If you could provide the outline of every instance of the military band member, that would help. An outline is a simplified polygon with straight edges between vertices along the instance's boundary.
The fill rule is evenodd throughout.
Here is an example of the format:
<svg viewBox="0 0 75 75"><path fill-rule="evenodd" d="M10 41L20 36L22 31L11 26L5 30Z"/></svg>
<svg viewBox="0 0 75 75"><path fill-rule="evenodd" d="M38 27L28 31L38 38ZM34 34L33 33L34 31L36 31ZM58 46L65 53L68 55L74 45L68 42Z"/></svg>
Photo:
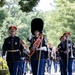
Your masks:
<svg viewBox="0 0 75 75"><path fill-rule="evenodd" d="M42 37L41 42L38 40L38 42L37 42L38 37L40 39L39 36L40 36L40 34L42 34L43 26L44 25L43 20L39 18L36 18L32 20L32 22L31 22L31 31L33 36L31 39L31 40L29 39L31 44L30 46L30 52L32 49L35 50L34 53L32 55L30 60L31 60L32 73L33 73L33 75L44 75L44 71L45 71L45 63L46 63L46 60L48 55L48 52L47 52L47 45L46 46L45 39ZM37 49L35 45L37 44L38 45L38 48ZM34 46L34 43L36 43ZM37 42L37 43L36 42ZM38 43L39 43L39 44Z"/></svg>
<svg viewBox="0 0 75 75"><path fill-rule="evenodd" d="M60 65L60 71L61 75L65 75L63 73L63 63L60 56L60 61L59 59ZM60 42L61 44L64 40L63 41L63 36L61 36L60 38ZM61 55L62 51L59 53ZM59 43L59 45L60 45L60 44ZM59 47L59 46L58 45L58 47ZM59 49L58 48L58 50L59 50Z"/></svg>
<svg viewBox="0 0 75 75"><path fill-rule="evenodd" d="M63 40L58 46L59 51L61 58L62 65L63 69L62 72L63 70L63 75L72 75L72 63L73 59L71 57L70 59L71 55L71 46L73 50L74 48L74 46L72 45L74 45L72 41L68 38L70 38L70 34L71 33L67 32L63 34Z"/></svg>
<svg viewBox="0 0 75 75"><path fill-rule="evenodd" d="M21 57L23 54L23 49L24 49L21 42L20 41L21 39L17 36L16 35L17 27L12 25L13 26L10 26L8 30L9 30L9 32L10 36L5 39L2 49L2 58L4 56L7 51L7 55L6 58L7 64L9 69L10 75L22 75L20 73L19 66Z"/></svg>

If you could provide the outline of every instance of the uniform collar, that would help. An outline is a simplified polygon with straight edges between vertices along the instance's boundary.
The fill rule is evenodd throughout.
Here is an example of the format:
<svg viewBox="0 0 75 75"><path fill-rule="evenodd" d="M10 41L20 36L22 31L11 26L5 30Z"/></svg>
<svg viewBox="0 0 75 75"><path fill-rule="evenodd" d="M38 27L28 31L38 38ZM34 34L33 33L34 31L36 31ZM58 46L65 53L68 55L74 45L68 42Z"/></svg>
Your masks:
<svg viewBox="0 0 75 75"><path fill-rule="evenodd" d="M17 36L12 37L12 36L9 37L14 38Z"/></svg>

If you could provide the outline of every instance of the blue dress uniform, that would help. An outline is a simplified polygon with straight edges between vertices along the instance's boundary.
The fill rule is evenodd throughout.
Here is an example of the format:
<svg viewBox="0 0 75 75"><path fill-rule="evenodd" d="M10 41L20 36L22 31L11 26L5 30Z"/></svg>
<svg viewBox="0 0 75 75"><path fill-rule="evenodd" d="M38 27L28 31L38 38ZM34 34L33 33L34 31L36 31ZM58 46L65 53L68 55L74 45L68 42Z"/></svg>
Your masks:
<svg viewBox="0 0 75 75"><path fill-rule="evenodd" d="M70 59L71 55L71 52L69 52L68 56L69 54L68 59L68 61L67 60L67 54L66 54L63 52L67 50L67 40L64 41L62 41L58 46L59 51L61 59L61 64L60 62L61 67L60 65L61 71L61 75L67 75L67 71L68 71L68 75L72 75L72 61L73 61L71 57ZM71 44L73 49L74 49L73 46L73 42L72 45L70 39L68 42L68 49L71 50ZM67 61L68 63L67 65ZM68 65L68 67L66 66Z"/></svg>
<svg viewBox="0 0 75 75"><path fill-rule="evenodd" d="M41 40L39 37L40 34L42 34L43 27L44 23L42 19L40 18L34 18L31 23L31 31L33 35L34 36L30 39L27 39L30 41L31 45L30 46L30 50L33 48L35 48L35 49L32 50L35 50L34 54L32 55L30 61L31 59L31 63L32 71L33 75L44 75L45 67L46 60L48 55L48 51L44 51L48 49L46 49L47 47L45 38L44 36ZM38 48L39 49L37 50L36 49L34 45L35 42L38 38L42 41L40 42L36 42L39 43ZM40 49L39 48L43 48L42 49ZM45 47L43 47L43 46L44 46ZM45 48L45 49L44 50L44 48ZM41 51L40 52L40 50L41 50ZM39 58L40 58L40 59L39 60Z"/></svg>
<svg viewBox="0 0 75 75"><path fill-rule="evenodd" d="M46 60L48 57L48 51L41 51L40 62L40 66L39 63L39 58L40 50L35 50L35 53L32 55L30 61L31 59L31 64L33 75L37 75L37 71L38 73L38 75L44 75L45 70L45 66ZM31 43L30 50L32 46L35 41L36 41L37 37L33 37L31 41ZM43 46L47 47L47 46L44 39L42 41L42 48ZM38 69L38 65L39 67L39 72ZM40 47L39 45L38 49Z"/></svg>
<svg viewBox="0 0 75 75"><path fill-rule="evenodd" d="M20 59L22 54L23 56L23 51L24 47L22 45L20 41L20 38L16 36L12 37L13 36L9 36L9 37L5 39L3 46L3 54L4 56L6 51L7 51L7 55L6 58L7 64L9 69L10 75L19 75L20 70L19 72ZM21 75L21 74L20 73L20 75Z"/></svg>

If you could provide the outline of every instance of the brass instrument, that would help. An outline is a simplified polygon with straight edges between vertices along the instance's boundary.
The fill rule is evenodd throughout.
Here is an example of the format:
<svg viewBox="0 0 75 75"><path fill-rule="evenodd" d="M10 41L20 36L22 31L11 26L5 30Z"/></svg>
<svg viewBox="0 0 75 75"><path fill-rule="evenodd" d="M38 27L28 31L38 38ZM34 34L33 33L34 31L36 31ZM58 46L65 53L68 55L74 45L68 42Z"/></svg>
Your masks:
<svg viewBox="0 0 75 75"><path fill-rule="evenodd" d="M70 58L74 58L73 53L73 49L72 48L73 44L71 38L69 37L67 37L67 50L69 50L69 43L68 42L70 41L71 48L70 53L71 51L71 55ZM67 53L67 75L68 75L68 65L69 57L69 53Z"/></svg>
<svg viewBox="0 0 75 75"><path fill-rule="evenodd" d="M67 53L67 75L68 75L68 65L69 57L69 53ZM67 50L69 50L69 44L68 46L69 37L67 37Z"/></svg>
<svg viewBox="0 0 75 75"><path fill-rule="evenodd" d="M71 54L70 58L74 58L73 54L73 50L72 45L73 47L72 39L70 37L71 47Z"/></svg>

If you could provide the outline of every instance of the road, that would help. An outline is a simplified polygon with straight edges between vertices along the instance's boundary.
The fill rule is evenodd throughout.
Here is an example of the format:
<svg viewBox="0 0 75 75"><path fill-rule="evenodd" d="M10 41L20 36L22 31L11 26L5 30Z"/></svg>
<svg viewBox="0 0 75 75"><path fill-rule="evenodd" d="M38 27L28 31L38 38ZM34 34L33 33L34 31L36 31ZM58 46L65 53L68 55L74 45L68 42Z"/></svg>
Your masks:
<svg viewBox="0 0 75 75"><path fill-rule="evenodd" d="M60 73L52 73L50 74L46 72L45 75L60 75ZM26 75L33 75L28 73L27 73ZM72 74L75 75L75 73Z"/></svg>

